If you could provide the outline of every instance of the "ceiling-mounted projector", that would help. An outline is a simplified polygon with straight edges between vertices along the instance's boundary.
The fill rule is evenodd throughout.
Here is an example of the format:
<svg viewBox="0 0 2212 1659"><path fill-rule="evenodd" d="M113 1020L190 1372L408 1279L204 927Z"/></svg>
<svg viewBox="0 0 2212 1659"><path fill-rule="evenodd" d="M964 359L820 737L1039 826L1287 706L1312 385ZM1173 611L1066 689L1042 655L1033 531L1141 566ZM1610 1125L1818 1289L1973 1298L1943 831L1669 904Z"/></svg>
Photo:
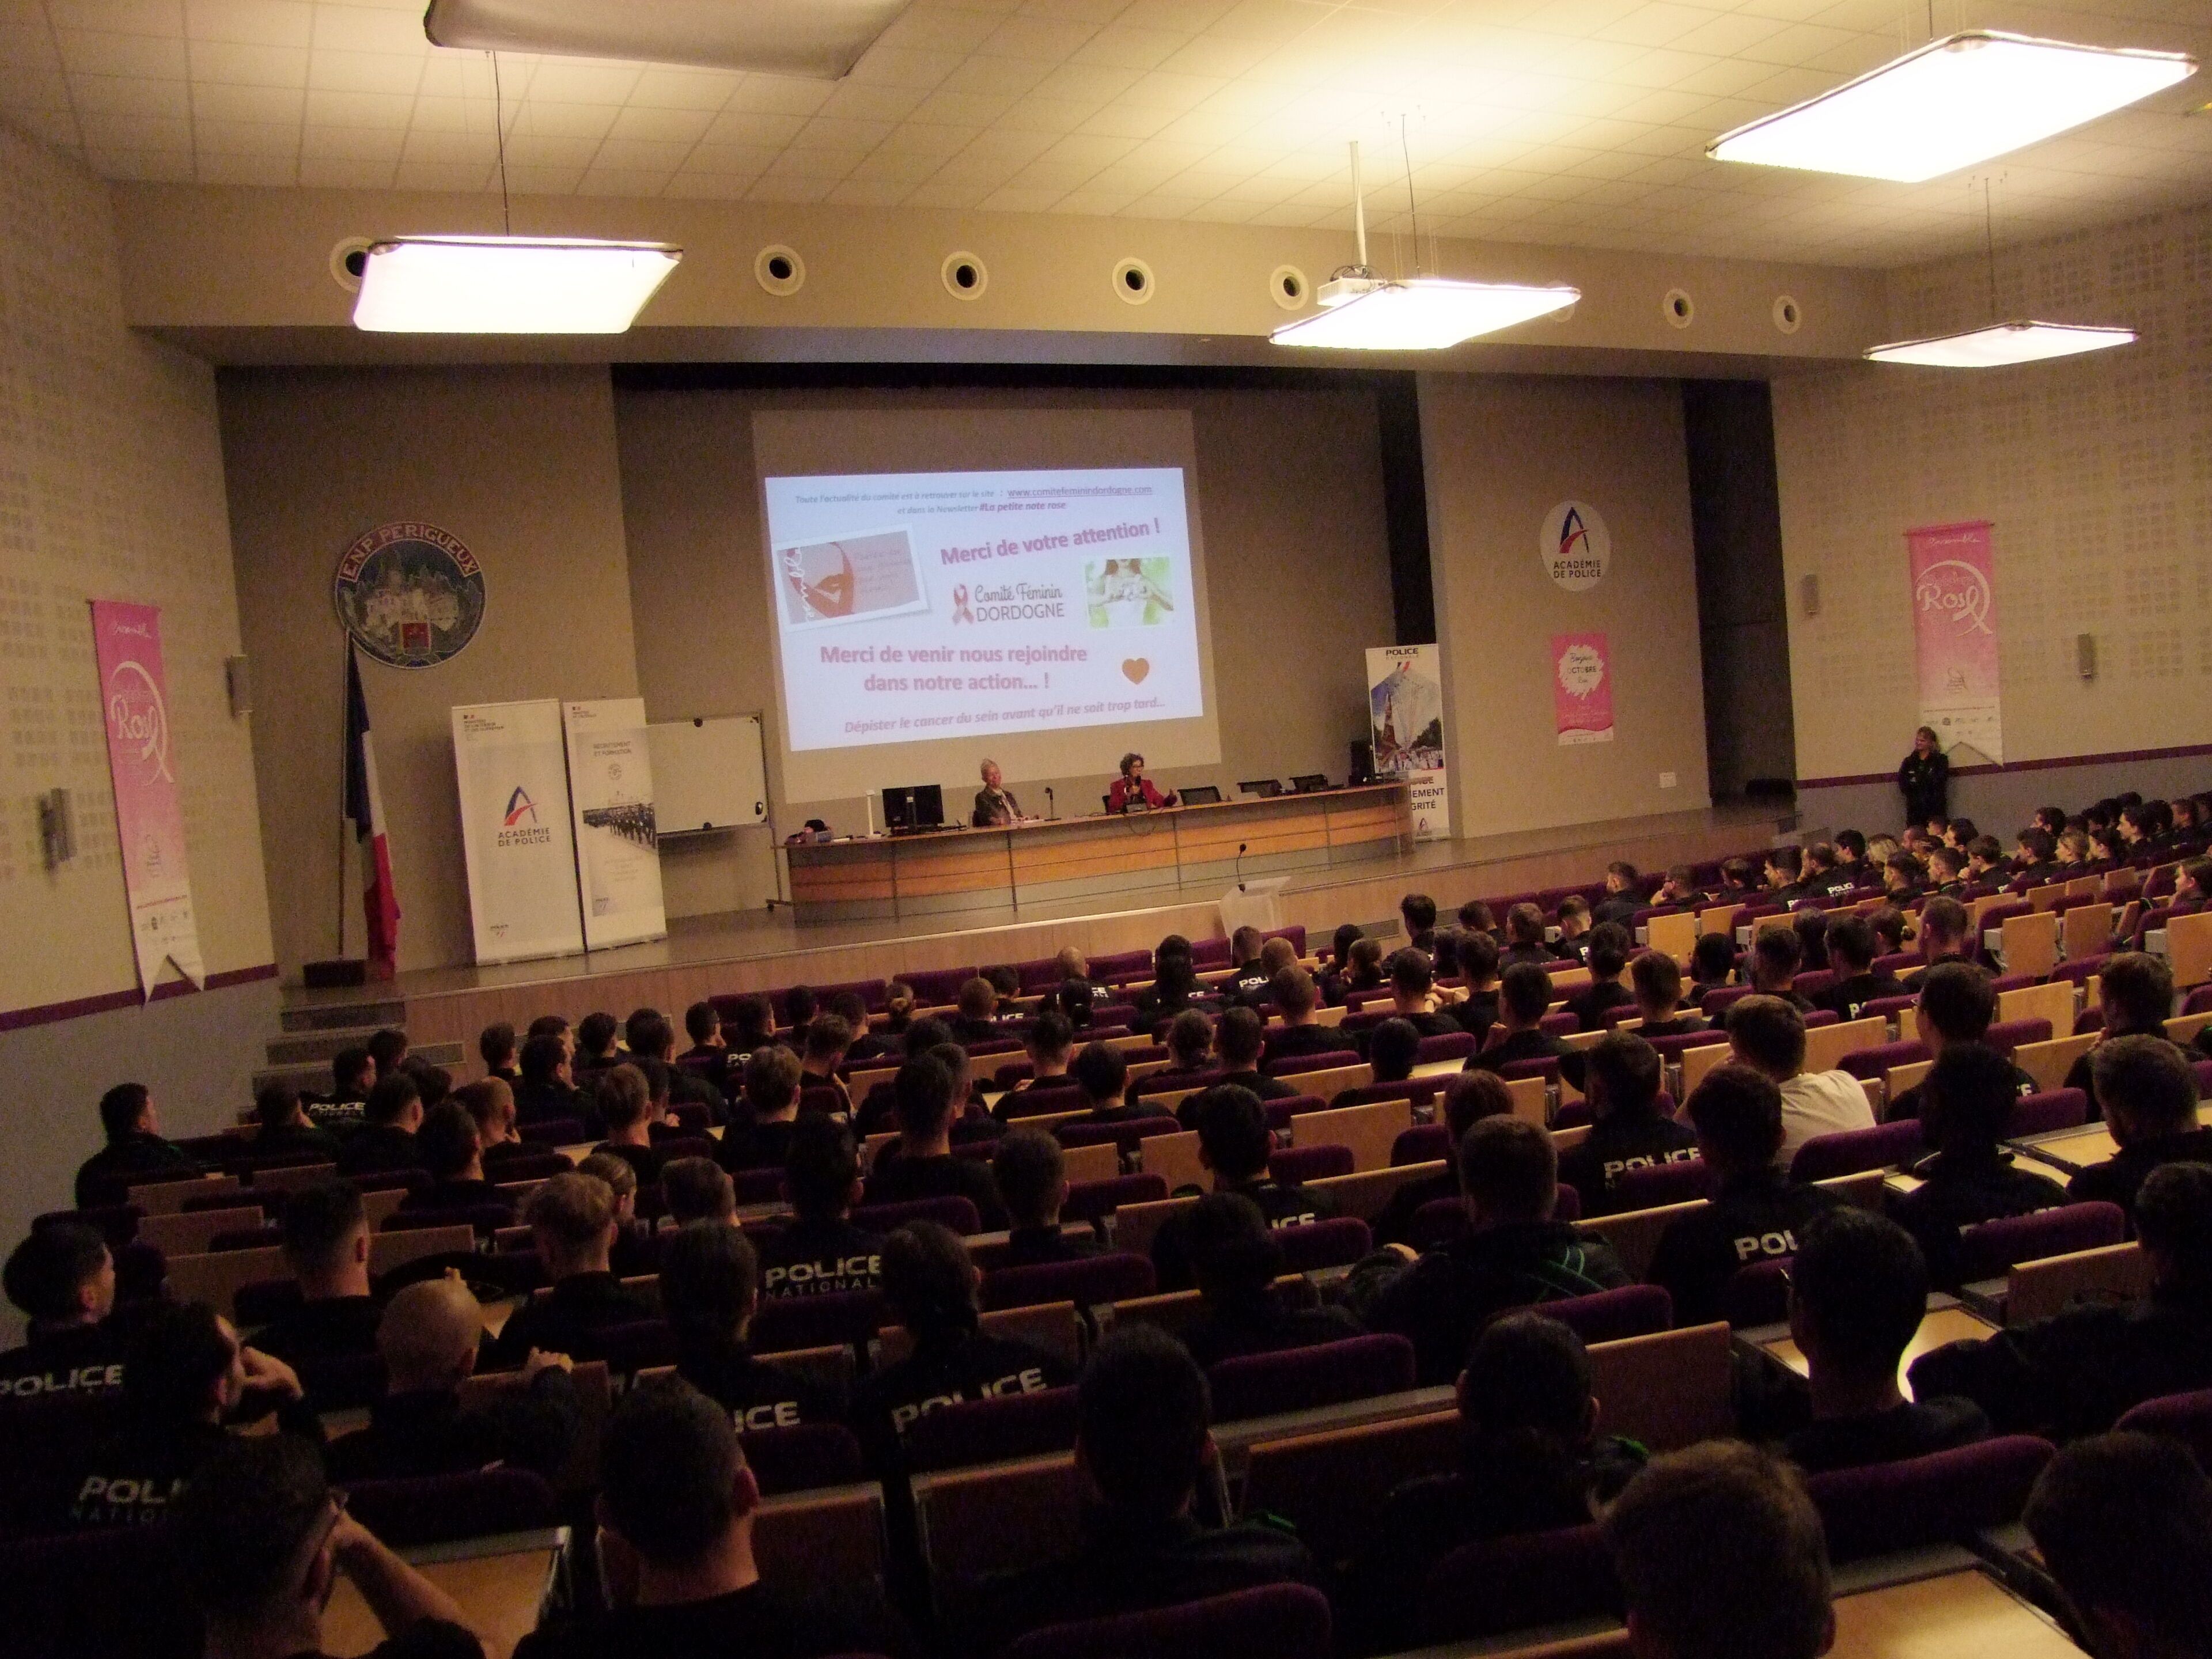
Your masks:
<svg viewBox="0 0 2212 1659"><path fill-rule="evenodd" d="M443 47L674 64L828 80L842 78L872 43L906 10L912 0L430 0L423 26L430 43Z"/></svg>

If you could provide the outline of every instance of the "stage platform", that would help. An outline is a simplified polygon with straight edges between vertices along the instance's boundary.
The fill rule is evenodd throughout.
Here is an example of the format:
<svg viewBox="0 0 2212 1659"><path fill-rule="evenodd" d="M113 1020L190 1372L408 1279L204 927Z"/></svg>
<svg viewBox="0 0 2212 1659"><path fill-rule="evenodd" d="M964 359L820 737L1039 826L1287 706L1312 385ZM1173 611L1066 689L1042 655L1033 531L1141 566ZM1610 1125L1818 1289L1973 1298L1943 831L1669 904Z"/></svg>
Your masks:
<svg viewBox="0 0 2212 1659"><path fill-rule="evenodd" d="M956 926L941 918L799 924L787 908L676 920L666 939L580 956L500 965L419 969L358 990L313 992L290 986L284 995L289 1025L373 1024L401 1017L415 1044L460 1043L474 1076L476 1034L502 1019L520 1027L549 1012L575 1020L602 1008L620 1016L646 1005L679 1018L684 1006L710 994L886 977L912 971L1043 958L1070 945L1093 955L1148 947L1169 932L1201 939L1222 933L1218 903L1225 883L1213 880L1124 893L1111 909L1083 899L962 913ZM1397 900L1407 890L1427 890L1447 913L1468 898L1596 879L1616 856L1650 869L1747 851L1788 838L1796 822L1783 805L1759 803L1504 835L1422 843L1395 855L1292 876L1283 897L1283 919L1322 937L1345 921L1395 930Z"/></svg>

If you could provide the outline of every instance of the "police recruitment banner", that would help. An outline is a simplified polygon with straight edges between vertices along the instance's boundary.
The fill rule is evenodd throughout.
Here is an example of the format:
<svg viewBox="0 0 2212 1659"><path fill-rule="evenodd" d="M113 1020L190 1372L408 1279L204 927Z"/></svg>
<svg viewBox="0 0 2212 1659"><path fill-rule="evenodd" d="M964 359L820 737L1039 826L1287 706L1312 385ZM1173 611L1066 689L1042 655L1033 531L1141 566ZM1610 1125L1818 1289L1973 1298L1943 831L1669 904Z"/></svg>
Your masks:
<svg viewBox="0 0 2212 1659"><path fill-rule="evenodd" d="M1557 743L1562 746L1611 742L1615 735L1608 640L1606 633L1584 631L1556 635L1550 637Z"/></svg>
<svg viewBox="0 0 2212 1659"><path fill-rule="evenodd" d="M197 988L204 984L204 974L191 898L180 798L174 769L166 672L161 645L159 610L152 605L93 600L91 614L124 878L141 994L150 1000L165 964L171 964Z"/></svg>
<svg viewBox="0 0 2212 1659"><path fill-rule="evenodd" d="M666 926L645 713L641 698L564 702L562 711L585 945L589 951L666 936Z"/></svg>
<svg viewBox="0 0 2212 1659"><path fill-rule="evenodd" d="M462 828L477 961L481 964L580 952L584 950L560 703L548 700L453 708L451 712Z"/></svg>
<svg viewBox="0 0 2212 1659"><path fill-rule="evenodd" d="M1913 599L1920 723L1934 729L1946 750L1962 744L1992 763L2003 762L1999 676L1999 641L1994 592L1991 523L1979 521L1909 529L1905 533Z"/></svg>
<svg viewBox="0 0 2212 1659"><path fill-rule="evenodd" d="M1415 840L1449 839L1449 822L1447 766L1441 720L1443 700L1438 648L1432 643L1370 648L1366 652L1373 749L1376 773L1407 782Z"/></svg>

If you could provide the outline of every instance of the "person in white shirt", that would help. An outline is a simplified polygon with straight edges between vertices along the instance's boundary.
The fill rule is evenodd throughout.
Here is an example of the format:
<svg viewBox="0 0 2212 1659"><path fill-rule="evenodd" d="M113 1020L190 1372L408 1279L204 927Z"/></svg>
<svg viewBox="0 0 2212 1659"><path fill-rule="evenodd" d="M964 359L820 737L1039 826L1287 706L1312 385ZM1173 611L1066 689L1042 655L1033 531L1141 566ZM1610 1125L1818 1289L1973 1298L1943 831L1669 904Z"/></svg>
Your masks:
<svg viewBox="0 0 2212 1659"><path fill-rule="evenodd" d="M1859 1080L1842 1071L1805 1073L1806 1029L1801 1012L1780 998L1761 994L1741 999L1728 1010L1727 1030L1734 1059L1762 1073L1778 1085L1782 1097L1783 1143L1775 1160L1778 1169L1786 1173L1798 1149L1814 1136L1875 1127L1872 1109Z"/></svg>

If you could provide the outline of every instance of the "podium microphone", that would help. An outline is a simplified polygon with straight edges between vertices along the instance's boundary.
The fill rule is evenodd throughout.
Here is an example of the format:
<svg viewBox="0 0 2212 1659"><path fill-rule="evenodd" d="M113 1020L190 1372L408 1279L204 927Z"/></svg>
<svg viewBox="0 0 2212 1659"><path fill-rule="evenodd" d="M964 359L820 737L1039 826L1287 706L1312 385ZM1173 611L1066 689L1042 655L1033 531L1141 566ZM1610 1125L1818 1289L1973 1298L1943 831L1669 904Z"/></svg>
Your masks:
<svg viewBox="0 0 2212 1659"><path fill-rule="evenodd" d="M1236 873L1237 888L1240 893L1245 890L1245 886L1241 872L1241 860L1247 849L1248 843L1239 842L1236 862Z"/></svg>
<svg viewBox="0 0 2212 1659"><path fill-rule="evenodd" d="M1048 799L1048 817L1056 820L1057 816L1056 806L1056 799L1053 787L1048 785L1045 789Z"/></svg>

